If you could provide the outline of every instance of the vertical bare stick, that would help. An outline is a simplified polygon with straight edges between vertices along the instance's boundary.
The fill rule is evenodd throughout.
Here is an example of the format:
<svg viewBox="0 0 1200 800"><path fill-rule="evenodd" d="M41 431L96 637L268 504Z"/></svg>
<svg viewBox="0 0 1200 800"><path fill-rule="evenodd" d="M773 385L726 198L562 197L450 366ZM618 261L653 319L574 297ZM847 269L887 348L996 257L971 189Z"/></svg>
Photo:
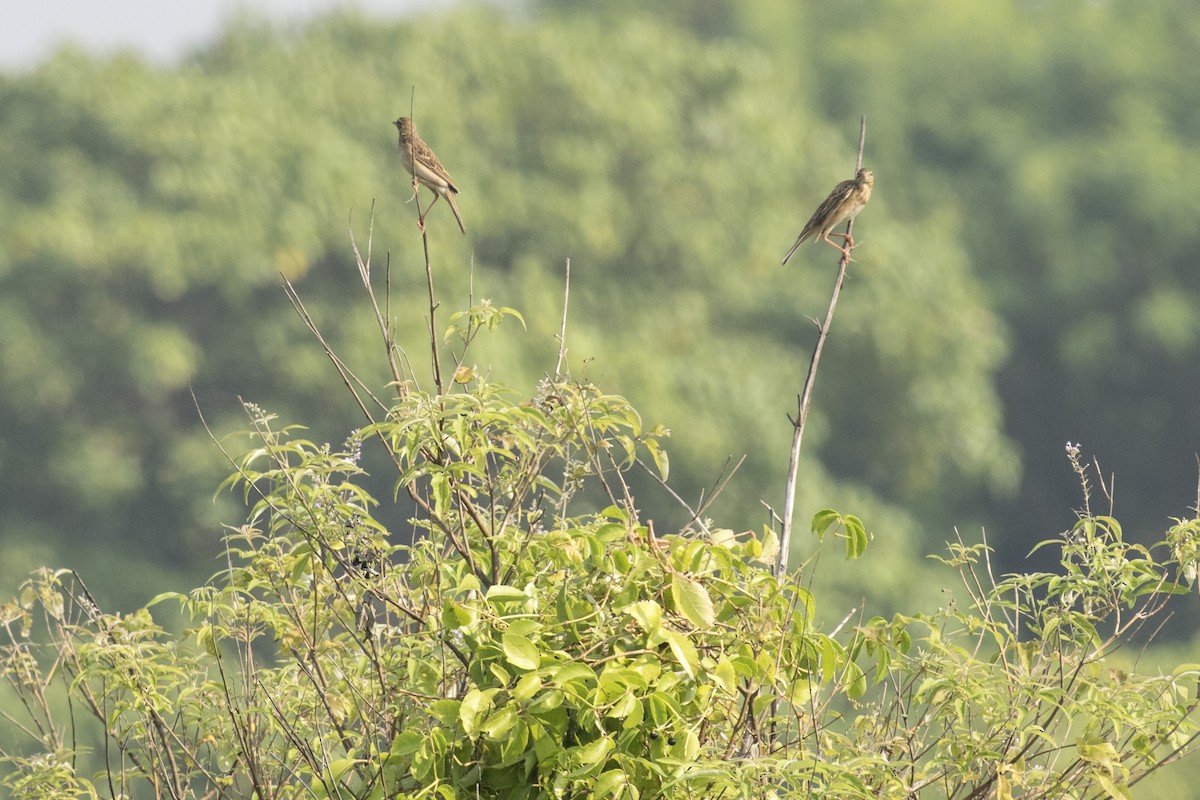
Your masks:
<svg viewBox="0 0 1200 800"><path fill-rule="evenodd" d="M427 233L423 229L421 234L424 253L425 268L429 301L429 329L432 357L433 375L437 393L439 395L443 394L443 387L435 316L438 305L435 294L432 269L429 254Z"/></svg>
<svg viewBox="0 0 1200 800"><path fill-rule="evenodd" d="M783 529L775 574L780 577L787 570L795 506L795 496L801 445L811 401L817 368L831 327L833 318L850 260L849 248L840 256L838 273L824 321L818 327L818 335L802 392L798 397L797 413L793 420L794 432L785 491L785 503L783 517ZM862 165L866 126L865 115L860 119L860 137L856 167L856 172ZM853 223L853 218L847 222L845 234L849 242Z"/></svg>
<svg viewBox="0 0 1200 800"><path fill-rule="evenodd" d="M569 294L570 270L570 259L568 258L566 262L563 311L559 337L559 348L554 377L555 383L559 380L561 373L561 369L566 350L565 339L565 333L567 321Z"/></svg>
<svg viewBox="0 0 1200 800"><path fill-rule="evenodd" d="M429 314L428 321L432 359L433 375L437 394L441 395L444 391L441 371L436 322L436 310L438 305L436 301L426 228L422 222L419 226L422 240L429 301ZM414 197L419 220L423 220L419 196L420 185L416 176L415 145L415 133L409 144L409 158L414 167L413 172L413 181ZM415 122L412 97L410 99L410 118ZM413 96L415 99L415 86L413 86Z"/></svg>
<svg viewBox="0 0 1200 800"><path fill-rule="evenodd" d="M401 370L395 354L395 338L390 319L390 254L388 262L389 267L385 298L385 310L381 311L371 283L371 258L373 243L374 201L372 199L370 221L368 229L367 252L364 258L355 240L351 224L348 234L358 270L372 307L382 338L396 391L402 399L407 390L402 379Z"/></svg>

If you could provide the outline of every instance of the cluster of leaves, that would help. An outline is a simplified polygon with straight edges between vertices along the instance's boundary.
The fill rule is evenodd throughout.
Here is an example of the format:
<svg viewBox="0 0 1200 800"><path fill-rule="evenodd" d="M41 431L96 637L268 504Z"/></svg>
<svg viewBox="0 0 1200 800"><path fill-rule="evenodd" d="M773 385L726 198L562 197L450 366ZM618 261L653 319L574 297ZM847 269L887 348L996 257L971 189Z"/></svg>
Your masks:
<svg viewBox="0 0 1200 800"><path fill-rule="evenodd" d="M1177 584L1145 548L1124 543L1115 519L1087 516L1061 541L1063 571L991 580L984 546L955 545L945 563L966 577L970 603L821 630L815 598L795 576L775 577L775 534L734 533L697 520L695 531L660 537L640 518L624 477L643 455L666 467L658 430L646 430L630 404L589 384L547 380L531 400L473 378L441 396L404 387L386 417L358 431L340 453L274 428L271 416L249 405L258 442L229 480L253 505L247 523L227 533L227 568L193 593L156 597L178 601L194 624L180 637L155 626L148 608L128 616L104 614L68 573L45 573L4 609L3 673L31 716L15 723L35 744L4 749L12 770L2 781L19 798L48 791L135 796L140 784L168 797L490 797L494 798L905 797L1127 797L1134 781L1187 750L1197 734L1194 689L1200 666L1182 666L1171 675L1144 677L1112 667L1108 655L1159 613ZM408 534L377 522L377 502L361 487L363 445L382 447L394 464L396 500L411 514ZM51 685L61 678L70 700L101 722L104 760L93 778L79 774L81 744L52 710ZM850 557L860 554L868 538L858 519L825 511L814 520L814 531L844 536ZM1173 553L1195 553L1196 522L1172 530ZM37 613L49 629L47 642L30 638Z"/></svg>
<svg viewBox="0 0 1200 800"><path fill-rule="evenodd" d="M106 735L123 761L115 775L143 774L178 798L247 785L261 797L286 796L301 784L325 796L389 797L439 786L480 786L487 796L531 796L538 787L562 795L660 794L669 784L714 780L682 769L702 757L730 756L760 743L764 701L777 683L802 684L822 655L811 627L812 600L803 590L778 583L756 560L773 561L758 539L725 531L701 538L655 539L615 484L637 451L662 456L658 442L624 401L579 384L556 384L530 402L513 402L492 386L439 398L411 391L384 421L360 431L351 453L339 453L272 431L266 414L254 419L263 444L246 457L234 479L255 502L250 522L229 534L229 568L219 581L178 599L198 624L184 641L92 611L68 622L59 575L45 575L6 615L27 627L38 600L64 649L56 658L73 678L74 694L105 720ZM383 441L397 466L398 486L416 505L413 542L401 545L371 517L372 499L356 484L358 444L364 438ZM590 475L601 481L614 504L597 514L569 518L565 508ZM66 766L44 756L19 761L25 774L9 786L24 793ZM11 626L10 654L29 660L31 652ZM19 687L41 686L29 661Z"/></svg>

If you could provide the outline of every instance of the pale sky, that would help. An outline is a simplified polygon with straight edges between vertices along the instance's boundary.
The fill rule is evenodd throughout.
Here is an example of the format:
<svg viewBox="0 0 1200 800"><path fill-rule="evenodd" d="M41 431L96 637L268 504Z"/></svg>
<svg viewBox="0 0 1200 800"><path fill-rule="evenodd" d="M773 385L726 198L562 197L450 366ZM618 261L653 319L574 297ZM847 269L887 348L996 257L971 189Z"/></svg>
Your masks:
<svg viewBox="0 0 1200 800"><path fill-rule="evenodd" d="M92 52L103 53L132 49L155 61L168 63L217 36L224 20L236 10L246 9L279 19L303 19L338 7L352 7L383 16L397 16L407 11L453 5L455 0L190 0L0 0L0 71L26 70L51 54L56 47L66 42L76 42Z"/></svg>

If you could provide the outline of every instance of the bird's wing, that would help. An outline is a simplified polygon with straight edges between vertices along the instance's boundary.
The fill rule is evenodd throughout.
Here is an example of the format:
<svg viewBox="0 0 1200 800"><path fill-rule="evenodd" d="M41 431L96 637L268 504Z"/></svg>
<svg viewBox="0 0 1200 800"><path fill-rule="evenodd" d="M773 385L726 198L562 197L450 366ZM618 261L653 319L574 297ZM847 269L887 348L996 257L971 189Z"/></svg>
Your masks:
<svg viewBox="0 0 1200 800"><path fill-rule="evenodd" d="M420 141L414 149L414 158L420 168L427 171L436 178L438 183L444 182L449 190L455 193L459 191L450 175L430 148Z"/></svg>
<svg viewBox="0 0 1200 800"><path fill-rule="evenodd" d="M854 180L847 180L839 183L821 204L810 219L801 234L802 238L818 232L827 227L831 227L841 220L837 218L838 212L849 197L856 184Z"/></svg>

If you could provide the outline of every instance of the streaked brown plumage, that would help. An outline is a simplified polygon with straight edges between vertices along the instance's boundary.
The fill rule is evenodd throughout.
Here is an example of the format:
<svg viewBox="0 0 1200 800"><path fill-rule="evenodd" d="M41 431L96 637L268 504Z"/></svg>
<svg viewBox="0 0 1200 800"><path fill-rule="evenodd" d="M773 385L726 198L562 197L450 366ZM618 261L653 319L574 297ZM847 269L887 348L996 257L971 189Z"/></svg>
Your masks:
<svg viewBox="0 0 1200 800"><path fill-rule="evenodd" d="M399 131L399 149L404 167L421 184L431 189L435 195L434 199L418 221L423 231L425 218L439 197L446 197L462 233L465 235L465 227L454 197L459 191L452 178L428 145L417 134L413 120L408 117L400 117L393 123Z"/></svg>
<svg viewBox="0 0 1200 800"><path fill-rule="evenodd" d="M817 209L804 227L795 243L782 260L784 266L803 242L815 236L817 240L824 241L848 255L854 241L846 234L831 232L840 223L853 219L865 206L870 199L873 187L873 172L869 169L863 168L858 170L855 178L839 183ZM844 237L846 243L840 246L829 239L830 234Z"/></svg>

